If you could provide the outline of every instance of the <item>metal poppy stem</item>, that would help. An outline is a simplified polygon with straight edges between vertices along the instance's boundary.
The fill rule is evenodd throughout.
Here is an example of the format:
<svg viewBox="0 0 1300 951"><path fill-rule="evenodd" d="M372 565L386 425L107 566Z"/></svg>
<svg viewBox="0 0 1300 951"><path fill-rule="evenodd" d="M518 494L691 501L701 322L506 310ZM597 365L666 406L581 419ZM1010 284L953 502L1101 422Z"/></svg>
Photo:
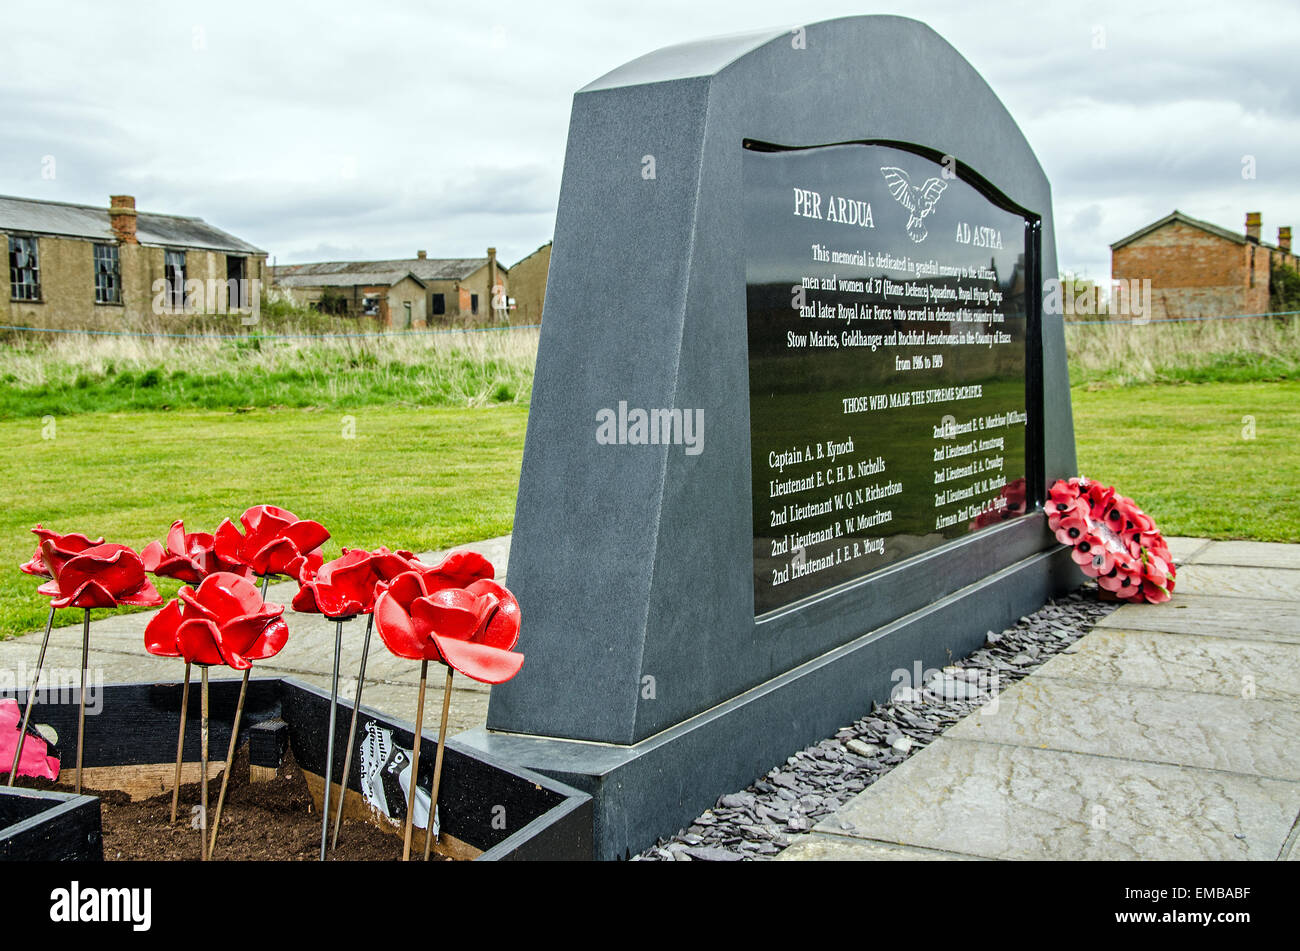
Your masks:
<svg viewBox="0 0 1300 951"><path fill-rule="evenodd" d="M208 853L210 858L214 855L224 803L237 745L239 728L242 717L251 667L244 670L243 677L232 729L213 826Z"/></svg>
<svg viewBox="0 0 1300 951"><path fill-rule="evenodd" d="M359 709L361 704L368 654L374 622L374 616L372 612L368 618L361 659L360 663L342 774L340 784L340 792L330 850L336 850L342 822L347 786L358 723Z"/></svg>
<svg viewBox="0 0 1300 951"><path fill-rule="evenodd" d="M81 680L79 699L78 736L77 747L75 785L75 792L79 795L82 790L83 745L85 721L85 703L86 685L88 674L88 655L90 628L90 608L84 608Z"/></svg>
<svg viewBox="0 0 1300 951"><path fill-rule="evenodd" d="M38 657L35 675L26 700L25 711L20 730L7 784L11 787L15 785L20 758L41 673L51 632L56 609L51 606L45 630L41 648Z"/></svg>
<svg viewBox="0 0 1300 951"><path fill-rule="evenodd" d="M261 596L264 602L269 585L270 574L263 574L262 579Z"/></svg>
<svg viewBox="0 0 1300 951"><path fill-rule="evenodd" d="M403 862L409 861L412 839L414 810L418 780L418 771L422 732L422 726L427 682L428 660L422 660L412 754L411 771L404 835ZM428 831L426 826L426 837Z"/></svg>
<svg viewBox="0 0 1300 951"><path fill-rule="evenodd" d="M208 669L207 665L201 665L201 800L200 817L201 849L201 861L208 861L207 840L208 778L209 744L209 706Z"/></svg>
<svg viewBox="0 0 1300 951"><path fill-rule="evenodd" d="M433 830L439 793L442 769L454 670L448 664L444 691L441 720L432 787L430 809L424 851L424 861L428 861L433 837ZM440 840L440 828L438 835Z"/></svg>
<svg viewBox="0 0 1300 951"><path fill-rule="evenodd" d="M171 810L170 824L174 825L177 817L179 790L181 778L185 731L186 727L189 695L191 678L191 663L187 661L185 668L185 681L182 695L180 711L180 721Z"/></svg>
<svg viewBox="0 0 1300 951"><path fill-rule="evenodd" d="M328 731L326 761L324 773L324 787L320 849L320 861L326 861L331 798L331 790L333 779L333 761L337 712L338 683L339 679L343 620L339 618L336 622L336 634Z"/></svg>

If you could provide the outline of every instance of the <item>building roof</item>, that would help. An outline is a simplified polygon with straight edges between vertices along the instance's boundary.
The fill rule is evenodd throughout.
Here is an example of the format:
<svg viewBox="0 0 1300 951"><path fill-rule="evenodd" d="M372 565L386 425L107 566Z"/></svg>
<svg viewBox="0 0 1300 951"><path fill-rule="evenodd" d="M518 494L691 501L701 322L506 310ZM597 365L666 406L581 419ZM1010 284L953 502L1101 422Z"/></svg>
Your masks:
<svg viewBox="0 0 1300 951"><path fill-rule="evenodd" d="M1202 220L1193 218L1182 213L1175 209L1171 214L1142 228L1110 245L1112 250L1119 248L1132 242L1171 223L1178 222L1200 229L1238 244L1247 244L1247 239L1243 233L1232 231Z"/></svg>
<svg viewBox="0 0 1300 951"><path fill-rule="evenodd" d="M109 208L0 195L0 231L66 236L113 242L118 240L110 225L110 212ZM140 244L255 254L266 254L262 250L207 223L202 218L159 214L139 211L136 217L136 235Z"/></svg>
<svg viewBox="0 0 1300 951"><path fill-rule="evenodd" d="M422 283L441 280L462 280L488 264L488 257L447 259L419 258L380 261L324 262L276 266L271 269L275 283L291 287L372 285L393 284L410 274ZM508 274L508 268L498 262L498 268Z"/></svg>
<svg viewBox="0 0 1300 951"><path fill-rule="evenodd" d="M409 269L385 270L356 270L333 274L309 274L285 273L286 268L278 267L274 269L273 279L276 284L286 287L342 287L365 286L392 286L409 277L423 287L428 285L416 275Z"/></svg>
<svg viewBox="0 0 1300 951"><path fill-rule="evenodd" d="M513 265L511 265L512 268L517 267L521 264L544 251L548 250L552 247L553 241L548 241L534 251L522 258Z"/></svg>

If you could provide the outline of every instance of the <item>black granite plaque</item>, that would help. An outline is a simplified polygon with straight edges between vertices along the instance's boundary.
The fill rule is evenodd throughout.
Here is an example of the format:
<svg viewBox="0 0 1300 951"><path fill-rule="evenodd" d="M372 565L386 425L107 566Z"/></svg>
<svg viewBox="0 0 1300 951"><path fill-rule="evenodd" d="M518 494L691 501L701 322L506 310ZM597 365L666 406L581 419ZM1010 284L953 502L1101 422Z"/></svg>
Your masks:
<svg viewBox="0 0 1300 951"><path fill-rule="evenodd" d="M961 177L957 164L892 146L859 143L790 150L746 142L744 184L753 501L755 613L764 614L1026 511L1029 320L1025 273L1033 239L1033 221Z"/></svg>

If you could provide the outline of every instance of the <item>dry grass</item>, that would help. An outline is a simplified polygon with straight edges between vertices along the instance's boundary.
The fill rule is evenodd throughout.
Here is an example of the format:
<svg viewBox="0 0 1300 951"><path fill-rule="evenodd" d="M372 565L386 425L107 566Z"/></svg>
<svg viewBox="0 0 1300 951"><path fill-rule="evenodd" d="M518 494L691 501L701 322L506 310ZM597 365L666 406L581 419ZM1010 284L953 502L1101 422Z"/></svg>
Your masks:
<svg viewBox="0 0 1300 951"><path fill-rule="evenodd" d="M1300 376L1300 317L1269 319L1213 320L1183 323L1119 324L1066 324L1066 341L1073 384L1125 386L1155 383L1196 382L1239 382L1294 379Z"/></svg>
<svg viewBox="0 0 1300 951"><path fill-rule="evenodd" d="M210 332L184 338L155 336L139 337L63 334L16 338L0 348L0 379L5 385L0 400L0 416L62 415L90 411L195 408L241 408L250 406L343 407L382 404L462 406L528 401L538 341L536 329L357 336L296 337L290 326L274 333L232 337Z"/></svg>

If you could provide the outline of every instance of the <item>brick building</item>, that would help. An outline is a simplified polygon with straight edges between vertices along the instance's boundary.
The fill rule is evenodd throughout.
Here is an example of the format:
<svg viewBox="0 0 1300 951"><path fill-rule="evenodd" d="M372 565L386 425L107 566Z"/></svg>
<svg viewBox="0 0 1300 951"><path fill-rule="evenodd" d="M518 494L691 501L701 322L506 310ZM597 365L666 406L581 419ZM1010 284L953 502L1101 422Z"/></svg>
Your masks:
<svg viewBox="0 0 1300 951"><path fill-rule="evenodd" d="M138 212L132 196L112 196L108 208L5 196L0 196L0 242L7 248L7 267L0 268L0 323L12 325L108 329L138 322L147 317L203 311L222 313L251 306L259 283L264 280L266 252L197 218Z"/></svg>
<svg viewBox="0 0 1300 951"><path fill-rule="evenodd" d="M272 266L272 279L276 287L291 294L298 301L321 310L351 318L369 318L386 327L476 326L505 323L509 270L497 261L495 248L487 248L487 257L463 259L432 259L419 250L415 258L382 261L330 262Z"/></svg>
<svg viewBox="0 0 1300 951"><path fill-rule="evenodd" d="M510 269L510 286L511 294L516 303L513 320L520 325L541 323L552 245L549 241L534 252L512 265Z"/></svg>
<svg viewBox="0 0 1300 951"><path fill-rule="evenodd" d="M1112 281L1151 280L1151 316L1156 318L1268 313L1272 265L1279 264L1297 268L1297 259L1291 248L1291 226L1279 227L1277 245L1261 241L1261 213L1247 213L1244 232L1234 232L1176 211L1112 244Z"/></svg>

